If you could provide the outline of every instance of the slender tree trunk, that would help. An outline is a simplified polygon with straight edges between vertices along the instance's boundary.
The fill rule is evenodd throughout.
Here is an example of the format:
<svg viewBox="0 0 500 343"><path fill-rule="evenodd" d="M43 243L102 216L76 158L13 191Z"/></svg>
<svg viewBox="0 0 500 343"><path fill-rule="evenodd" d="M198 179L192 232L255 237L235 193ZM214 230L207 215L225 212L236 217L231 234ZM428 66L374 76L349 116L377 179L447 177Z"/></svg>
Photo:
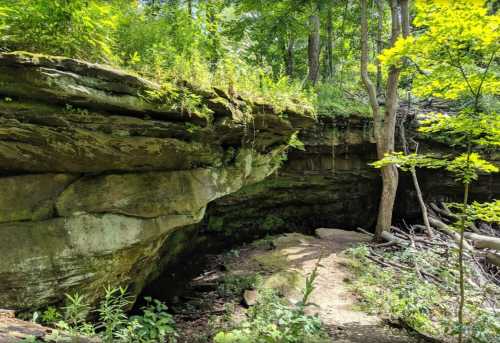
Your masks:
<svg viewBox="0 0 500 343"><path fill-rule="evenodd" d="M418 181L417 172L414 166L410 171L412 178L413 183L417 194L417 198L421 211L422 217L426 230L427 235L431 240L432 236L432 230L429 222L427 209L420 186ZM411 107L411 100L410 93L408 93L408 99L407 97L408 104L408 108L406 114L401 118L399 132L400 132L401 140L403 146L403 150L405 155L409 155L410 153L406 136L405 123ZM416 154L418 151L418 145L415 152Z"/></svg>
<svg viewBox="0 0 500 343"><path fill-rule="evenodd" d="M294 38L292 33L290 33L286 43L285 52L284 50L285 58L285 70L286 74L289 78L293 78L295 66L294 65L294 50L295 38Z"/></svg>
<svg viewBox="0 0 500 343"><path fill-rule="evenodd" d="M308 64L309 70L308 79L314 86L317 82L319 77L319 67L320 45L320 21L319 14L315 13L309 17L309 26L308 51Z"/></svg>
<svg viewBox="0 0 500 343"><path fill-rule="evenodd" d="M189 16L192 18L193 18L193 11L192 0L188 0L187 3L188 6L187 7Z"/></svg>
<svg viewBox="0 0 500 343"><path fill-rule="evenodd" d="M377 56L381 54L382 50L382 44L383 22L384 8L384 4L383 0L376 0L377 8L377 27L376 44L376 48ZM377 57L376 62L377 73L376 76L376 85L377 95L382 95L382 68L380 62Z"/></svg>
<svg viewBox="0 0 500 343"><path fill-rule="evenodd" d="M465 284L464 279L465 279L463 262L464 240L464 236L466 225L467 210L469 190L469 183L464 183L463 213L462 214L460 229L459 256L458 263L459 261L459 286L460 290L459 309L458 315L459 327L459 333L458 342L461 343L463 342L463 314L465 302ZM466 168L469 168L470 159L471 151L471 145L469 141L468 145L467 152Z"/></svg>
<svg viewBox="0 0 500 343"><path fill-rule="evenodd" d="M327 20L327 40L326 44L327 56L327 78L332 80L334 72L333 53L333 21L332 4L331 2L328 9Z"/></svg>
<svg viewBox="0 0 500 343"><path fill-rule="evenodd" d="M376 89L369 77L367 69L368 61L368 39L367 0L361 0L361 44L362 48L361 59L361 73L362 79L369 96L370 105L373 111L375 135L377 146L377 154L379 159L383 158L385 154L394 151L395 141L396 113L398 105L398 85L400 73L400 69L394 66L390 67L388 77L386 89L386 104L384 114L382 117L377 101ZM382 233L390 228L392 221L392 216L398 183L398 172L395 166L390 165L381 168L382 184L382 190L375 233L377 238L381 237ZM399 4L397 0L389 0L391 9L391 27L392 25L390 46L393 46L401 32L401 22L403 21L405 25L409 25L409 21L400 18ZM408 0L400 0L402 17L408 14ZM409 28L403 28L404 33L409 32Z"/></svg>

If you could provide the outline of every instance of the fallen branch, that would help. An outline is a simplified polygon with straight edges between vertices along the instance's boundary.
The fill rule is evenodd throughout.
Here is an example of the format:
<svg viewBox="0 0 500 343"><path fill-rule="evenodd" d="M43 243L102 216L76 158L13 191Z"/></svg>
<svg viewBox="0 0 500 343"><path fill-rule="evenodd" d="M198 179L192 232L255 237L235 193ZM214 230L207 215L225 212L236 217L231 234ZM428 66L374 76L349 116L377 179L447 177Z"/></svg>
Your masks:
<svg viewBox="0 0 500 343"><path fill-rule="evenodd" d="M365 230L360 227L357 227L356 230L362 233L366 234L370 236L374 236L374 234L369 232Z"/></svg>
<svg viewBox="0 0 500 343"><path fill-rule="evenodd" d="M388 242L392 242L399 245L403 246L407 246L409 243L402 239L397 237L389 232L388 231L384 231L383 233L382 231L381 238L384 240Z"/></svg>
<svg viewBox="0 0 500 343"><path fill-rule="evenodd" d="M489 252L485 255L486 262L490 264L494 265L498 267L500 267L500 255Z"/></svg>
<svg viewBox="0 0 500 343"><path fill-rule="evenodd" d="M449 226L438 219L430 216L429 219L430 224L437 229L451 236L456 243L459 244L460 240L460 235L456 232L449 228ZM464 240L463 245L464 249L470 252L474 252L474 248L467 242Z"/></svg>
<svg viewBox="0 0 500 343"><path fill-rule="evenodd" d="M397 263L396 262L388 261L382 256L376 253L372 250L371 253L373 256L368 255L368 258L382 265L387 267L391 266L396 268L399 269L411 271L415 269L414 268ZM442 280L441 280L435 276L427 272L423 271L421 271L421 275L423 275L431 279L437 283L438 285L442 283Z"/></svg>
<svg viewBox="0 0 500 343"><path fill-rule="evenodd" d="M430 203L430 207L434 210L434 212L439 214L443 216L449 218L447 219L458 220L459 218L459 216L455 214L448 208L443 204L442 203L443 209L440 208L440 207L433 203Z"/></svg>
<svg viewBox="0 0 500 343"><path fill-rule="evenodd" d="M500 250L500 238L476 234L477 233L466 233L464 234L467 239L472 240L475 248L482 249L487 249Z"/></svg>

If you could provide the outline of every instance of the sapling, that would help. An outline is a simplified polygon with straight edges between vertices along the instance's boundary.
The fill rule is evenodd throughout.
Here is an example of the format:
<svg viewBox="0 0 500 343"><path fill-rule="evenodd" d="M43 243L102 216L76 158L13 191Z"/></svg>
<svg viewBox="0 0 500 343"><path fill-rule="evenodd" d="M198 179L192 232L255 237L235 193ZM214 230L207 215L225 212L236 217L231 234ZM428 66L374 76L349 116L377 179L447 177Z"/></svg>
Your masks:
<svg viewBox="0 0 500 343"><path fill-rule="evenodd" d="M379 58L386 65L397 65L404 58L418 69L413 80L413 91L418 96L435 97L462 103L462 109L456 114L430 114L429 118L422 123L421 132L431 135L434 140L442 140L466 151L450 162L446 167L463 184L464 190L460 220L456 227L460 234L458 259L460 295L458 314L458 342L464 342L464 309L465 299L463 258L464 242L464 233L468 220L467 215L470 185L478 176L478 172L496 172L497 168L481 158L477 151L479 147L491 146L496 147L500 146L500 121L497 112L484 110L481 100L485 94L498 95L498 74L491 72L492 66L498 62L495 57L499 48L498 42L500 39L498 14L488 12L485 1L455 0L457 1L416 1L417 14L412 24L419 30L419 34L399 39L391 49L386 49Z"/></svg>

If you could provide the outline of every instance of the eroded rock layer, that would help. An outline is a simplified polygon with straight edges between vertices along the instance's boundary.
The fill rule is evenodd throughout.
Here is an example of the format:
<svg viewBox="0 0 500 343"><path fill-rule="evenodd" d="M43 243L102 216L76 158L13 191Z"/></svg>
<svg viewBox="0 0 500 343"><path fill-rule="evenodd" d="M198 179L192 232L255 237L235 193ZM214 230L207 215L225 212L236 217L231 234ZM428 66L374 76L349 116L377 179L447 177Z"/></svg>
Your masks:
<svg viewBox="0 0 500 343"><path fill-rule="evenodd" d="M201 231L210 235L224 236L232 239L238 233L249 238L259 237L271 233L296 231L307 232L319 227L331 227L349 229L361 227L370 231L375 223L381 189L381 182L379 172L368 164L376 160L376 149L372 125L370 119L343 119L322 118L312 127L301 131L301 138L305 146L305 151L291 150L288 154L288 159L278 171L260 183L247 186L235 193L221 198L209 205ZM418 170L418 177L426 202L448 202L461 201L463 194L463 186L450 174L444 171L428 170ZM420 213L415 190L409 174L400 173L400 180L395 207L395 222L402 219L419 221ZM471 199L478 201L491 201L500 197L500 174L480 175L478 182L473 183L470 190ZM464 151L423 137L414 136L419 142L419 151L432 153L444 156L457 154ZM486 157L495 164L500 165L500 159L497 153L491 151ZM410 128L411 135L417 135L414 129Z"/></svg>
<svg viewBox="0 0 500 343"><path fill-rule="evenodd" d="M276 170L292 135L297 129L292 123L308 124L313 122L307 115L288 109L281 116L274 112L272 106L263 107L241 99L233 99L220 90L198 90L188 85L177 92L196 95L199 100L194 109L188 111L177 103L169 103L161 86L125 72L72 59L17 53L0 54L0 272L0 307L21 310L37 308L62 300L65 293L79 292L93 302L101 297L105 286L128 286L133 296L141 290L147 277L155 270L161 248L170 235L178 229L200 221L209 202L238 190L243 186L262 180ZM248 134L249 117L253 134Z"/></svg>

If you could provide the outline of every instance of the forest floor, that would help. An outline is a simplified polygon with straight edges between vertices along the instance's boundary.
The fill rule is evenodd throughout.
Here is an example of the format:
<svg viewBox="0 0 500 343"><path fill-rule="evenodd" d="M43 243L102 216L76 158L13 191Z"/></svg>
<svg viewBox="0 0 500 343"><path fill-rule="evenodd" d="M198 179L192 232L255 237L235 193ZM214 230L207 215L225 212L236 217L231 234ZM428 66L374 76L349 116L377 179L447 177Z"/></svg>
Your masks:
<svg viewBox="0 0 500 343"><path fill-rule="evenodd" d="M353 245L369 241L371 237L357 232L331 229L317 229L315 237L295 233L276 236L264 239L220 255L210 256L204 272L190 282L188 295L183 296L178 306L172 306L180 334L180 342L210 342L212 337L216 332L227 329L244 318L248 307L254 300L255 296L253 286L255 275L259 275L260 281L263 287L276 289L293 304L299 301L306 278L317 266L317 276L314 282L314 289L309 300L316 306L309 306L308 311L319 316L334 342L349 343L396 343L425 342L402 329L389 325L386 319L363 312L357 308L358 299L348 286L353 275L346 266L348 257L343 253Z"/></svg>

